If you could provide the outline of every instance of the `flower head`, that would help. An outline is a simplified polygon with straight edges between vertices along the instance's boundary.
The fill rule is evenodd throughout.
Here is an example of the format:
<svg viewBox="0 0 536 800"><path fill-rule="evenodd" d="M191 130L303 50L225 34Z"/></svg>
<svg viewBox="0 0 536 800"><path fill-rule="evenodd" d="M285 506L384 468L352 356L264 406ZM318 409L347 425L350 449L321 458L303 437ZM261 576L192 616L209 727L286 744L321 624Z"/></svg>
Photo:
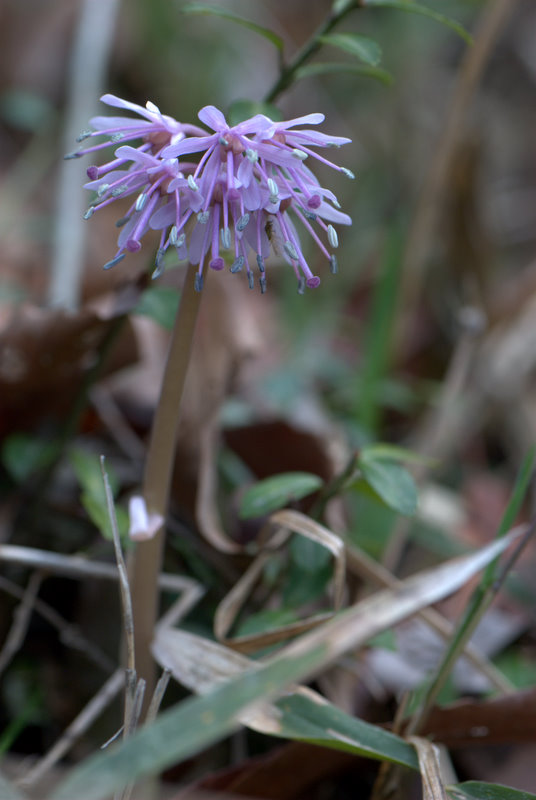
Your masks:
<svg viewBox="0 0 536 800"><path fill-rule="evenodd" d="M261 292L266 290L265 262L272 249L291 264L298 280L298 291L319 286L320 280L311 270L303 253L295 222L312 238L335 272L338 264L331 250L337 247L338 239L334 224L351 224L351 218L342 212L334 193L322 186L305 163L306 159L316 160L353 178L352 173L319 155L314 148L338 147L351 140L297 126L318 125L325 116L317 113L277 123L261 113L234 126L229 126L222 112L209 105L199 111L199 118L213 133L179 123L163 114L149 102L145 109L106 94L102 99L109 104L137 111L145 120L95 118L90 136L106 134L114 139L120 134L123 141L141 137L143 143L136 148L124 144L115 151L115 159L101 167L89 167L86 188L96 190L99 201L88 213L110 203L120 194L137 195L121 224L125 224L118 241L119 251L106 268L124 257L125 250L135 251L141 247L141 238L150 227L161 231L156 271L158 275L163 254L170 244L176 247L180 258L186 257L197 266L196 288L201 290L206 262L214 271L223 269L226 262L222 253L230 251L230 272L235 273L245 269L250 287L255 283L254 272L258 273ZM77 155L107 146L107 142L81 151ZM187 230L192 232L186 245ZM188 160L195 153L196 161Z"/></svg>

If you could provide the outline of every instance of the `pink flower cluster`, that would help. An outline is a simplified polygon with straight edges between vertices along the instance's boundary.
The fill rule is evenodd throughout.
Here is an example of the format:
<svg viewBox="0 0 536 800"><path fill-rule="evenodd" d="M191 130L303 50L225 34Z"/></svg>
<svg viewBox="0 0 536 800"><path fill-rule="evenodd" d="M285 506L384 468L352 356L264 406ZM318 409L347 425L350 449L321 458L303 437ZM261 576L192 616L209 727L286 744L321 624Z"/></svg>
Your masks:
<svg viewBox="0 0 536 800"><path fill-rule="evenodd" d="M312 147L337 147L351 141L299 126L320 124L324 119L324 114L316 113L283 122L275 122L261 113L230 128L222 112L213 106L206 106L199 113L199 119L213 134L197 126L181 123L163 114L149 101L144 108L106 93L101 99L106 104L136 112L142 119L123 117L96 117L91 120L92 130L83 133L78 140L106 136L107 140L65 156L73 158L117 144L113 160L100 166L89 166L87 189L96 192L97 199L85 214L86 218L123 196L133 196L133 203L116 225L121 228L116 256L103 267L109 269L123 259L126 251L135 252L141 248L141 239L149 229L160 230L160 241L153 278L162 272L164 254L171 245L180 257L197 266L196 289L201 291L206 263L211 269L220 270L228 263L232 274L245 270L250 288L254 287L254 273L249 258L254 253L261 291L266 291L265 260L272 249L292 265L298 280L298 291L319 286L320 278L313 274L304 256L294 221L298 221L326 258L333 273L337 271L336 257L330 252L339 244L334 224L351 225L351 218L342 212L334 194L320 184L305 162L312 158L353 178L352 173L319 155ZM142 141L137 147L125 142ZM196 153L196 161L187 160Z"/></svg>

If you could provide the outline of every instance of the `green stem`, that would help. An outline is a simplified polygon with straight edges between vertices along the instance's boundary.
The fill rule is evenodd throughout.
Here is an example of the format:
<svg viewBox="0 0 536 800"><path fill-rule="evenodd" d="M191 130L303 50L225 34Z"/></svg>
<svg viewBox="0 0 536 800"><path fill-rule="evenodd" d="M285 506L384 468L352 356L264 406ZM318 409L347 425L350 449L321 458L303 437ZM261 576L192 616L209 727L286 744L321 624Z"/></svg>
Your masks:
<svg viewBox="0 0 536 800"><path fill-rule="evenodd" d="M143 495L149 512L165 517L173 468L180 409L201 296L194 288L195 266L189 265L172 334L162 382L160 398L155 413L145 468L143 487ZM135 637L135 657L137 674L146 680L147 684L145 697L150 701L156 681L156 671L150 648L158 612L159 593L157 583L161 566L164 541L163 525L155 536L147 541L138 543L130 562L130 580L132 596Z"/></svg>
<svg viewBox="0 0 536 800"><path fill-rule="evenodd" d="M318 40L323 36L330 32L350 11L359 6L359 2L349 2L338 12L331 11L323 22L308 41L298 50L294 57L287 66L282 68L279 78L264 98L263 102L267 103L271 103L284 91L291 85L295 77L297 70L315 54L320 48L322 43Z"/></svg>
<svg viewBox="0 0 536 800"><path fill-rule="evenodd" d="M501 587L515 560L536 528L536 523L533 521L504 569L498 575L498 559L494 560L486 569L480 583L473 593L461 622L427 690L421 707L411 720L405 735L415 735L421 731L437 698L451 671L477 626ZM531 448L521 468L512 496L499 526L496 538L502 538L513 523L519 512L529 484L534 466L535 456L535 449Z"/></svg>

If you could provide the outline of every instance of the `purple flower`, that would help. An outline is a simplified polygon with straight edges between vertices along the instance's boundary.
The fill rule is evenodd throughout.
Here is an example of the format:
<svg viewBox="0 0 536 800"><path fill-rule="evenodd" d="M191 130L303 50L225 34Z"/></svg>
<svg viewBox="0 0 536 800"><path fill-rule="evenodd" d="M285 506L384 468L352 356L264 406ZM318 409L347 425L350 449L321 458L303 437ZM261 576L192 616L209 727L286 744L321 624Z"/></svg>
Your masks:
<svg viewBox="0 0 536 800"><path fill-rule="evenodd" d="M189 133L203 133L199 127L183 124L168 116L163 115L155 105L149 102L143 107L106 93L101 99L106 104L136 112L145 119L97 116L90 121L93 130L83 132L78 140L83 141L89 138L107 136L108 140L67 155L66 158L75 158L116 144L141 139L142 143L137 147L123 144L115 150L115 158L101 166L90 166L87 171L90 180L84 187L97 193L97 202L90 207L84 216L89 218L98 210L110 204L120 196L129 196L135 194L136 198L126 213L115 225L123 229L118 238L118 250L113 259L103 266L107 270L123 259L126 251L135 252L141 248L141 239L149 228L149 220L158 209L169 206L177 217L178 192L168 193L169 182L180 176L177 159L162 158L162 150L169 145L179 142ZM156 261L155 278L161 270L163 255L170 244L176 245L180 259L185 257L184 237L174 236L171 226L162 231Z"/></svg>
<svg viewBox="0 0 536 800"><path fill-rule="evenodd" d="M126 252L140 250L142 236L150 229L161 230L154 278L161 272L164 253L171 244L176 247L180 259L188 257L191 263L197 265L196 288L201 291L206 262L214 270L223 270L226 261L222 253L231 251L228 260L232 274L245 268L250 288L255 282L249 256L254 253L261 291L266 290L265 261L273 250L291 264L298 280L298 291L318 286L321 280L312 273L303 253L295 222L311 237L329 263L332 273L337 271L336 257L329 252L337 247L338 239L334 224L351 224L351 218L342 212L334 193L320 185L313 173L304 163L309 157L353 178L352 172L327 160L312 148L338 147L351 140L296 126L320 124L325 116L316 113L277 124L261 113L230 128L222 113L212 105L199 111L199 119L215 133L210 134L195 126L185 125L165 116L150 102L145 109L107 94L102 99L108 104L135 111L145 119L95 117L91 122L94 129L81 137L107 135L114 142L142 139L138 147L123 144L115 150L115 159L102 166L89 168L87 188L97 193L97 203L88 210L86 217L123 195L135 195L131 206L117 225L121 227L116 255L104 268L109 268L122 259ZM108 141L70 155L74 157L109 146ZM196 153L196 161L185 160Z"/></svg>
<svg viewBox="0 0 536 800"><path fill-rule="evenodd" d="M330 248L337 248L338 238L332 223L351 224L351 218L342 212L334 194L321 186L304 162L309 156L351 177L352 173L317 154L311 147L339 146L351 140L345 138L328 136L310 129L291 130L297 125L318 124L324 120L324 114L314 114L278 123L260 114L230 128L223 114L212 105L200 110L199 119L215 132L211 135L186 138L165 148L162 157L181 157L194 153L203 154L188 179L199 194L200 205L189 249L190 263L199 264L197 286L202 287L204 264L210 252L209 267L222 269L225 263L219 251L234 248L234 258L230 271L238 273L245 265L250 287L255 284L248 257L250 250L256 255L261 291L266 290L265 261L272 245L294 267L300 293L307 286L312 288L319 285L320 279L312 273L302 251L300 240L289 211L297 218L329 262L332 272L337 270L336 260L321 239L323 233Z"/></svg>

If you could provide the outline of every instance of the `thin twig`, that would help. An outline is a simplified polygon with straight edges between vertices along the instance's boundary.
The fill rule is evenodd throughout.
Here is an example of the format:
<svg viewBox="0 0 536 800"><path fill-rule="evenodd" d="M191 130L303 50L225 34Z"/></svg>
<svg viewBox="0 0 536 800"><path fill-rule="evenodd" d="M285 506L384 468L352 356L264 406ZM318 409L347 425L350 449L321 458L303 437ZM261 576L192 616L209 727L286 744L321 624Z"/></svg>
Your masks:
<svg viewBox="0 0 536 800"><path fill-rule="evenodd" d="M146 725L155 719L156 719L160 706L171 676L171 671L166 668L163 672L157 684L146 715Z"/></svg>
<svg viewBox="0 0 536 800"><path fill-rule="evenodd" d="M20 782L22 786L30 786L36 783L64 756L78 739L85 733L95 720L117 695L123 687L125 678L123 668L118 668L108 679L99 691L89 702L66 729L63 734L45 756L36 763L26 774Z"/></svg>
<svg viewBox="0 0 536 800"><path fill-rule="evenodd" d="M105 457L100 455L100 463L106 497L108 515L111 526L114 549L118 571L120 591L127 656L127 669L135 673L136 669L135 656L134 626L131 595L127 571L122 551L113 495L105 465Z"/></svg>
<svg viewBox="0 0 536 800"><path fill-rule="evenodd" d="M42 572L36 570L31 576L25 591L21 602L14 611L12 625L7 636L0 654L0 675L8 665L23 643L30 621L36 598L40 588L44 576Z"/></svg>
<svg viewBox="0 0 536 800"><path fill-rule="evenodd" d="M82 556L66 555L39 549L14 545L0 544L0 561L15 563L29 567L40 568L47 572L64 575L71 578L96 578L115 581L119 578L117 566L103 562L92 561ZM182 576L163 573L159 575L158 584L160 590L176 593L185 593L193 590L197 591L199 584L192 579Z"/></svg>
<svg viewBox="0 0 536 800"><path fill-rule="evenodd" d="M75 649L84 654L98 667L109 673L115 669L115 664L98 646L88 640L77 627L66 620L52 607L36 596L33 606L35 612L39 614L52 626L58 630L61 642L66 646ZM22 600L25 593L21 587L4 577L0 575L0 589Z"/></svg>

